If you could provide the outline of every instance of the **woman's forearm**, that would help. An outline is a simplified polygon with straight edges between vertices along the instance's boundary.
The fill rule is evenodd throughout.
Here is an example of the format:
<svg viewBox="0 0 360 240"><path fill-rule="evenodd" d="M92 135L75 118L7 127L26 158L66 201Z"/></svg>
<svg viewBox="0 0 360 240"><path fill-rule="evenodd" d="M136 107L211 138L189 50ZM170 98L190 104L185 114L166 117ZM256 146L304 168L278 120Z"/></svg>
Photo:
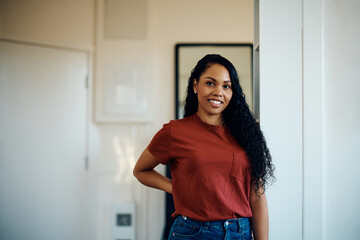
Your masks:
<svg viewBox="0 0 360 240"><path fill-rule="evenodd" d="M252 196L251 204L252 212L253 212L252 223L254 239L257 240L268 240L269 238L269 227L268 212L267 203L265 195L265 193L264 193L260 196Z"/></svg>
<svg viewBox="0 0 360 240"><path fill-rule="evenodd" d="M143 184L147 186L165 191L171 194L172 194L172 181L168 178L159 173L156 170L152 169L150 170L145 170L134 173L135 177Z"/></svg>
<svg viewBox="0 0 360 240"><path fill-rule="evenodd" d="M171 194L172 194L172 183L170 179L164 176L157 172L154 168L160 163L156 161L156 160L154 156L150 153L148 149L145 149L138 160L133 170L133 173L136 178L143 184L147 186L165 191Z"/></svg>

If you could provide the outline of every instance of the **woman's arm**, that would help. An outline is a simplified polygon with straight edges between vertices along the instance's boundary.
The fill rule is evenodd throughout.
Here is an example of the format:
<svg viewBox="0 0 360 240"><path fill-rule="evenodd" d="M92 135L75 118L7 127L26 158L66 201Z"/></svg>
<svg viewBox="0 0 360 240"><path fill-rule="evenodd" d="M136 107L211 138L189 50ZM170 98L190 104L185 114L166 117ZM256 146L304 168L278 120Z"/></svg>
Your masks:
<svg viewBox="0 0 360 240"><path fill-rule="evenodd" d="M172 183L170 179L162 175L153 169L159 164L154 157L146 148L138 160L133 170L133 173L136 178L143 184L147 186L165 191L171 194L172 194Z"/></svg>
<svg viewBox="0 0 360 240"><path fill-rule="evenodd" d="M268 211L266 197L264 192L261 196L257 196L254 189L251 191L250 198L250 204L252 211L253 215L252 219L252 223L254 239L257 240L268 240L269 238L269 228Z"/></svg>

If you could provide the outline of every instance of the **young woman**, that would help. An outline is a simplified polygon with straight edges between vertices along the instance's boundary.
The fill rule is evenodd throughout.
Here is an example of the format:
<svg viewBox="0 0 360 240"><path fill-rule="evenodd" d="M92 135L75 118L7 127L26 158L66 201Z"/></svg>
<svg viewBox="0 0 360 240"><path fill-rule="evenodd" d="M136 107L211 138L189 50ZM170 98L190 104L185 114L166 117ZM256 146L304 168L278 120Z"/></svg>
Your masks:
<svg viewBox="0 0 360 240"><path fill-rule="evenodd" d="M263 240L268 239L268 212L266 199L264 191L269 180L273 179L274 166L271 161L271 157L261 130L248 107L235 69L231 62L219 55L207 55L198 62L191 74L188 84L184 118L180 120L169 121L154 137L151 142L141 155L134 169L134 174L139 181L145 185L165 191L173 195L175 210L172 216L176 218L169 235L169 239L248 239ZM172 176L172 181L153 169L160 163L170 165Z"/></svg>

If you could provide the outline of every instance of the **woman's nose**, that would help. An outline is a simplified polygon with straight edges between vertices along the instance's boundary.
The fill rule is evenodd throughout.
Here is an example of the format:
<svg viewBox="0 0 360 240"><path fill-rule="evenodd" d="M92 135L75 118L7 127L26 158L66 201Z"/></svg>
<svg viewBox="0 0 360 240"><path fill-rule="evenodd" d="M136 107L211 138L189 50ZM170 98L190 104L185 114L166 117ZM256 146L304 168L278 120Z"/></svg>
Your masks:
<svg viewBox="0 0 360 240"><path fill-rule="evenodd" d="M214 89L212 93L214 96L222 97L222 88L221 87L218 87L214 88Z"/></svg>

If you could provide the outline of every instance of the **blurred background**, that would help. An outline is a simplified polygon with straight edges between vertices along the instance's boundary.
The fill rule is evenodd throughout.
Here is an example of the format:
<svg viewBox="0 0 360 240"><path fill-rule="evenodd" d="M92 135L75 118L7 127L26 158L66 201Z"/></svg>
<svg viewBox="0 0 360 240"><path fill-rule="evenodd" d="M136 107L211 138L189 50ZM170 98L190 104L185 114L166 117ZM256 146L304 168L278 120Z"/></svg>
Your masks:
<svg viewBox="0 0 360 240"><path fill-rule="evenodd" d="M270 219L270 239L357 239L360 234L360 195L356 189L359 184L360 147L360 46L360 2L356 0L290 0L286 1L244 0L180 0L0 0L0 240L32 239L31 240L66 239L119 240L124 239L153 240L162 239L165 223L165 193L144 187L132 175L132 168L154 134L167 122L175 117L175 44L180 43L236 43L253 44L254 56L253 74L258 88L259 119L276 167L277 180L267 191ZM165 174L165 166L158 166L157 170Z"/></svg>

